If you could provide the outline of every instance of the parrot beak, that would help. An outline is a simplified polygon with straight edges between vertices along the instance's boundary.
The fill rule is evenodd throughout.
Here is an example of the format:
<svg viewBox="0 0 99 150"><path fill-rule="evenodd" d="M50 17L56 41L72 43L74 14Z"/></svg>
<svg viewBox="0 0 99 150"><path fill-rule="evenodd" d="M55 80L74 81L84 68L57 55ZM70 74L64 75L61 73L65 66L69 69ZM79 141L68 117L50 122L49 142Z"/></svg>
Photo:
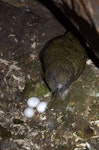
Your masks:
<svg viewBox="0 0 99 150"><path fill-rule="evenodd" d="M62 89L62 85L58 85L55 90L56 91L52 92L52 96L55 98L58 97Z"/></svg>
<svg viewBox="0 0 99 150"><path fill-rule="evenodd" d="M58 86L54 92L52 92L52 96L54 99L61 98L64 100L66 97L69 91L69 87L67 88L66 88L62 86Z"/></svg>

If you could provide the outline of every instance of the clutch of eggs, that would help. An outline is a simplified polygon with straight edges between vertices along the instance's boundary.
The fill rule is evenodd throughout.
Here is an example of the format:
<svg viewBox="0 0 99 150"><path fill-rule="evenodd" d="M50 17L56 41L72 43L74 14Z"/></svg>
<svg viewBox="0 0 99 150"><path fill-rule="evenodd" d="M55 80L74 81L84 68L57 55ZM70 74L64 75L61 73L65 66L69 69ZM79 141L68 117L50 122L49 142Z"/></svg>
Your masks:
<svg viewBox="0 0 99 150"><path fill-rule="evenodd" d="M25 107L24 114L27 118L30 118L34 116L35 112L34 108L36 108L39 113L43 113L47 108L47 102L44 101L40 102L40 99L36 97L30 97L27 101L27 103L28 107L26 109Z"/></svg>

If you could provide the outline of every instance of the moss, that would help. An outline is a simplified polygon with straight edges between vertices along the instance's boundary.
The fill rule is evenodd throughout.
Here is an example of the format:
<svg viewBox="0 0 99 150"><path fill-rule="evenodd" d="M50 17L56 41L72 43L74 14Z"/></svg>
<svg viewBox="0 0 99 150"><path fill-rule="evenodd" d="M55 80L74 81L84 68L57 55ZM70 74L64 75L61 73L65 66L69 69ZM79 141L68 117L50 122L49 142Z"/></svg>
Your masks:
<svg viewBox="0 0 99 150"><path fill-rule="evenodd" d="M49 91L49 90L46 85L45 85L42 83L36 83L32 81L33 82L29 82L27 83L25 88L23 92L23 96L26 98L32 97L33 96L40 97L44 97Z"/></svg>
<svg viewBox="0 0 99 150"><path fill-rule="evenodd" d="M34 92L34 96L40 96L44 97L49 91L49 90L44 84L40 83L39 84L38 83Z"/></svg>

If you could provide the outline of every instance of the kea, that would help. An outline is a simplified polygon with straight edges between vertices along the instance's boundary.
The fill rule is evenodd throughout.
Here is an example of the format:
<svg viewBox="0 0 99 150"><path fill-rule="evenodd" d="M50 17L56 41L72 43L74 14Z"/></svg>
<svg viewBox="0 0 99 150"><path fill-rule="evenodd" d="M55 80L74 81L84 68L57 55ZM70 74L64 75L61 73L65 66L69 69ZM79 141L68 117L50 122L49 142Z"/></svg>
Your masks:
<svg viewBox="0 0 99 150"><path fill-rule="evenodd" d="M63 98L65 98L69 90L70 86L80 75L83 71L85 67L87 55L85 49L80 42L77 37L75 37L69 30L68 32L61 36L57 37L46 44L41 53L40 56L42 62L42 66L44 71L44 79L49 88L54 96L58 96L59 95Z"/></svg>

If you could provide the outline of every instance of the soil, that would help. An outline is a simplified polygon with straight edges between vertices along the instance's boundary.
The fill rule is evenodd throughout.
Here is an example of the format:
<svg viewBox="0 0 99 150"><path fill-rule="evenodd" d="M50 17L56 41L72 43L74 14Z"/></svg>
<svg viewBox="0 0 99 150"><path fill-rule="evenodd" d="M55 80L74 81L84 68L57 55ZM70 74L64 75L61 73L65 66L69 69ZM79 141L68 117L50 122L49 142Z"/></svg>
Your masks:
<svg viewBox="0 0 99 150"><path fill-rule="evenodd" d="M87 60L85 69L81 76L73 83L69 92L65 101L52 101L52 96L50 91L43 81L42 74L42 68L41 63L39 58L39 54L46 42L53 38L57 36L62 35L66 32L65 28L49 10L43 6L37 12L37 7L34 7L34 11L35 13L27 11L23 9L19 8L0 2L0 86L0 142L0 150L99 150L99 70L90 59ZM33 96L37 96L42 101L46 101L51 104L48 108L44 113L38 113L35 109L35 115L30 119L25 117L23 112L27 105L27 99ZM39 6L39 3L35 3L35 6Z"/></svg>

